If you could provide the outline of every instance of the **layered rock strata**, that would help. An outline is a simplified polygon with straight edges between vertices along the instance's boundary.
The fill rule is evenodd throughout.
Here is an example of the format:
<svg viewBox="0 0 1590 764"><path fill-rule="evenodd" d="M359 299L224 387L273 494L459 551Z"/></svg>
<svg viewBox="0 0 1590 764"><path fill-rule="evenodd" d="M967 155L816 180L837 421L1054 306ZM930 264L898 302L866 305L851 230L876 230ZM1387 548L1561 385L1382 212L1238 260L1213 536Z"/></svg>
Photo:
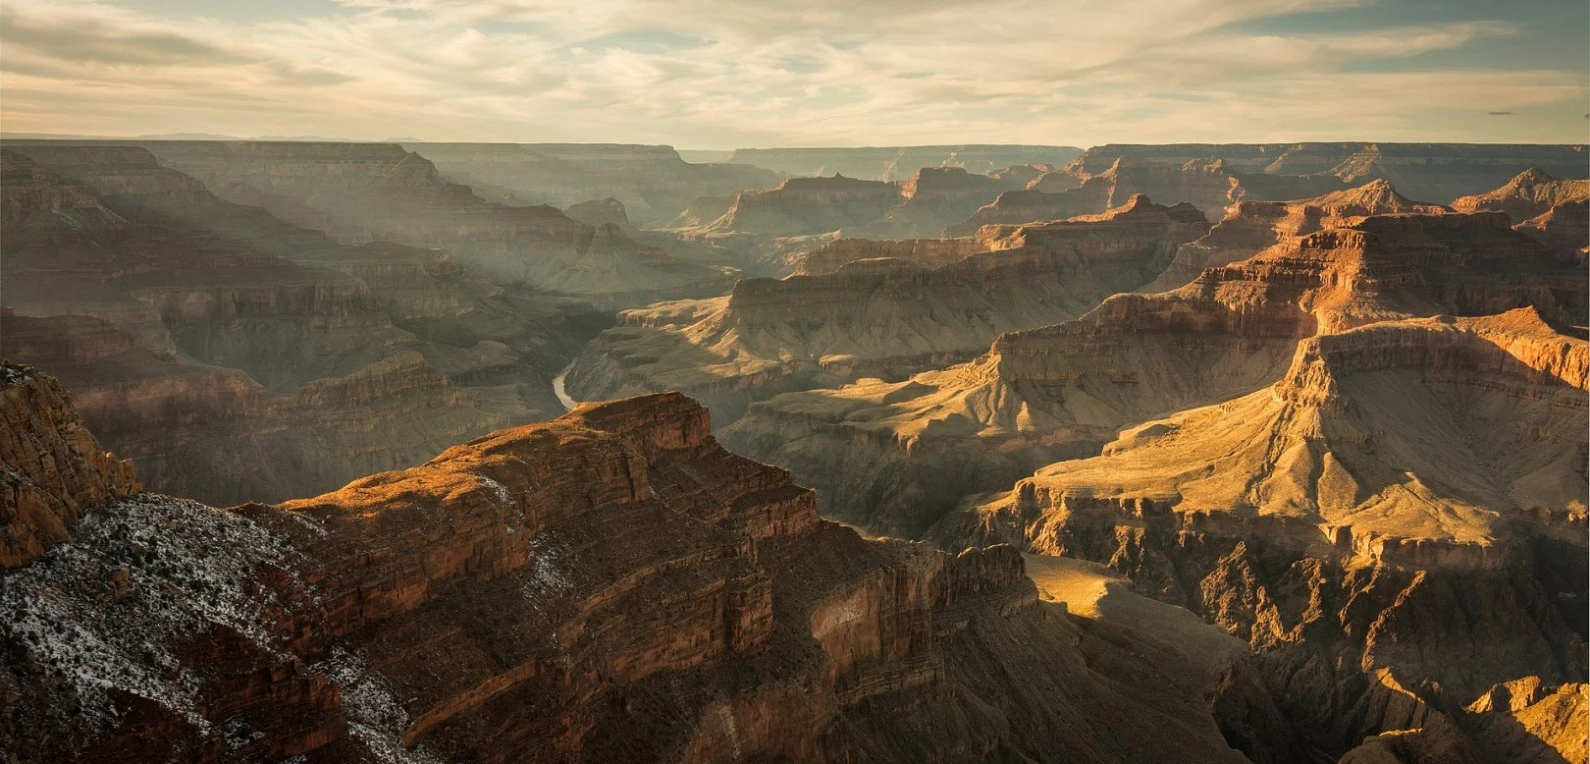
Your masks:
<svg viewBox="0 0 1590 764"><path fill-rule="evenodd" d="M1227 729L1239 749L1284 761L1287 747L1313 748L1348 761L1385 749L1414 761L1461 754L1474 761L1550 760L1568 742L1563 730L1590 724L1584 697L1586 472L1586 392L1590 387L1590 349L1583 340L1561 335L1526 307L1496 317L1387 321L1306 340L1282 380L1253 394L1129 428L1097 458L1054 463L1004 493L972 498L929 533L952 548L999 538L1034 551L1093 559L1131 576L1139 590L1199 612L1252 645L1258 673L1290 721L1292 742ZM1532 686L1514 703L1510 688Z"/></svg>
<svg viewBox="0 0 1590 764"><path fill-rule="evenodd" d="M1075 160L1069 168L1073 173L1099 174L1122 158L1159 162L1174 165L1217 158L1235 172L1256 176L1330 176L1354 185L1377 179L1389 180L1410 197L1444 203L1495 188L1526 169L1538 168L1555 177L1582 178L1588 173L1585 145L1392 143L1299 143L1295 144L1177 144L1155 145L1111 144L1090 148Z"/></svg>
<svg viewBox="0 0 1590 764"><path fill-rule="evenodd" d="M811 493L790 483L786 473L733 456L715 445L704 409L679 395L663 395L580 409L556 422L503 431L451 449L423 467L375 475L314 499L220 510L148 493L90 511L73 538L3 578L0 741L16 761L173 760L474 761L971 760L1128 762L1173 755L1187 762L1241 762L1221 737L1204 699L1230 664L1208 659L1190 670L1169 646L1121 644L1134 632L1093 627L1040 600L1014 549L998 547L949 555L916 543L870 541L818 519ZM25 456L4 450L0 464Z"/></svg>
<svg viewBox="0 0 1590 764"><path fill-rule="evenodd" d="M1002 335L986 355L968 364L918 374L902 382L871 380L834 390L786 394L754 405L724 435L734 448L791 469L826 495L825 511L883 534L919 535L962 496L989 489L992 480L1018 478L1049 462L1099 452L1121 429L1183 409L1228 400L1272 384L1286 373L1299 340L1379 321L1440 314L1487 315L1530 305L1549 321L1568 325L1585 310L1586 292L1582 271L1507 226L1505 215L1372 215L1354 224L1289 239L1246 261L1207 270L1193 283L1165 294L1118 294L1075 321Z"/></svg>
<svg viewBox="0 0 1590 764"><path fill-rule="evenodd" d="M1453 202L1454 208L1463 211L1494 211L1507 213L1516 223L1515 228L1560 251L1574 254L1582 260L1590 250L1590 180L1555 178L1535 168L1529 168L1500 187L1483 194L1462 197Z"/></svg>
<svg viewBox="0 0 1590 764"><path fill-rule="evenodd" d="M1140 197L1098 219L990 229L969 240L839 244L822 248L812 271L851 253L868 255L828 271L777 279L741 280L727 299L683 305L667 304L626 314L621 326L607 331L589 346L568 376L568 389L577 399L592 400L649 391L680 390L704 400L722 420L735 420L750 402L784 391L840 384L870 375L899 379L915 371L974 357L1000 332L1047 324L1082 314L1107 295L1140 286L1162 269L1178 246L1204 233L1207 222L1189 206L1165 208ZM974 248L982 250L943 265L954 254Z"/></svg>
<svg viewBox="0 0 1590 764"><path fill-rule="evenodd" d="M226 202L187 175L161 166L148 152L133 146L51 146L7 148L0 156L0 241L7 313L0 317L0 352L57 373L84 406L90 429L108 445L139 460L150 487L216 502L284 498L300 491L329 489L358 475L424 461L448 444L509 424L544 419L562 410L551 390L551 377L604 320L583 302L490 283L441 252L385 243L350 246L280 220L262 209ZM329 398L321 410L288 403L349 385L366 392Z"/></svg>
<svg viewBox="0 0 1590 764"><path fill-rule="evenodd" d="M523 203L548 205L559 208L594 199L613 198L626 206L640 225L670 220L679 214L695 197L725 195L744 190L768 188L776 184L780 177L770 170L744 164L699 164L684 161L672 147L611 144L493 144L471 143L403 143L403 147L433 161L440 171L470 185L480 184L504 190Z"/></svg>
<svg viewBox="0 0 1590 764"><path fill-rule="evenodd" d="M445 180L430 159L391 144L239 143L171 141L143 144L167 167L190 175L224 200L263 207L283 220L311 229L323 230L340 242L356 244L377 240L445 250L460 261L478 267L498 280L521 280L542 289L580 295L609 306L637 305L659 299L720 293L730 281L722 270L673 258L660 249L637 243L615 225L594 226L572 219L550 206L510 206L481 200L469 187ZM19 144L19 148L41 153L51 147L38 144Z"/></svg>

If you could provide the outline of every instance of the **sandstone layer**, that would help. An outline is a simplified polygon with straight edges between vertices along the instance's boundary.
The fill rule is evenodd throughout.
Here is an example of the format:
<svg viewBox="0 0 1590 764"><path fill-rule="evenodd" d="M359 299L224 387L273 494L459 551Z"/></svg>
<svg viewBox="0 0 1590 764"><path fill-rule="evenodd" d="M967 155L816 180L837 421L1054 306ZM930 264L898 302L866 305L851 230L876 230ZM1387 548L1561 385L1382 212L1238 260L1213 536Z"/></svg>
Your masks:
<svg viewBox="0 0 1590 764"><path fill-rule="evenodd" d="M1063 607L1040 601L1018 553L1006 546L944 554L919 543L862 540L855 532L818 519L811 492L791 484L786 473L728 454L712 440L705 410L682 396L663 395L583 408L555 422L502 431L456 447L421 467L371 476L314 499L222 509L145 493L90 510L72 538L4 577L0 597L0 743L17 762L294 760L340 762L525 761L1143 761L1241 762L1223 739L1205 699L1239 662L1229 648L1188 663L1177 646L1138 640L1138 630L1068 615ZM30 456L4 441L0 460L8 468ZM5 384L42 384L7 373Z"/></svg>
<svg viewBox="0 0 1590 764"><path fill-rule="evenodd" d="M1560 251L1574 253L1582 260L1590 250L1590 180L1555 178L1535 168L1530 168L1499 187L1484 194L1463 197L1453 202L1454 208L1463 211L1495 211L1507 213L1516 223L1515 228Z"/></svg>
<svg viewBox="0 0 1590 764"><path fill-rule="evenodd" d="M1376 180L1355 188L1346 189L1299 201L1268 202L1260 201L1239 201L1229 207L1224 217L1212 227L1207 235L1182 247L1175 259L1160 277L1141 291L1152 292L1177 288L1193 280L1206 268L1222 266L1246 259L1288 238L1331 228L1349 226L1371 215L1402 214L1439 214L1447 210L1439 206L1417 202L1402 196L1388 181Z"/></svg>
<svg viewBox="0 0 1590 764"><path fill-rule="evenodd" d="M914 372L976 357L999 333L1047 324L1081 315L1106 296L1140 286L1159 273L1179 246L1203 234L1208 224L1188 205L1166 208L1140 197L1098 219L985 229L975 239L836 244L819 249L809 271L822 271L840 258L862 255L831 270L779 279L742 279L727 299L662 305L625 314L621 326L608 330L588 346L568 376L568 389L576 399L593 400L652 391L681 390L706 402L723 422L738 418L750 402L785 391L837 385L863 377L902 378Z"/></svg>
<svg viewBox="0 0 1590 764"><path fill-rule="evenodd" d="M1495 316L1384 322L1304 341L1282 381L1252 394L1129 428L1097 458L1054 463L1002 494L972 498L929 533L951 547L1000 538L1034 551L1093 559L1131 576L1139 589L1202 614L1249 642L1258 657L1255 667L1290 721L1296 744L1363 761L1382 748L1407 760L1552 761L1570 737L1563 730L1590 726L1584 695L1586 471L1586 391L1590 389L1590 345L1555 332L1530 308ZM1275 737L1237 747L1277 755ZM1535 686L1514 704L1508 687ZM1516 716L1545 696L1555 698L1537 711Z"/></svg>
<svg viewBox="0 0 1590 764"><path fill-rule="evenodd" d="M1442 314L1487 315L1529 305L1555 324L1570 325L1587 309L1583 271L1508 226L1504 215L1481 213L1381 215L1285 241L1243 262L1206 270L1194 283L1168 293L1115 295L1078 320L1002 335L979 360L894 382L867 380L839 389L786 394L754 405L725 433L730 444L746 453L787 467L819 489L831 514L882 533L915 536L964 495L992 488L990 481L1012 481L1058 459L1098 453L1121 429L1184 409L1228 400L1272 384L1288 371L1298 341L1379 321Z"/></svg>

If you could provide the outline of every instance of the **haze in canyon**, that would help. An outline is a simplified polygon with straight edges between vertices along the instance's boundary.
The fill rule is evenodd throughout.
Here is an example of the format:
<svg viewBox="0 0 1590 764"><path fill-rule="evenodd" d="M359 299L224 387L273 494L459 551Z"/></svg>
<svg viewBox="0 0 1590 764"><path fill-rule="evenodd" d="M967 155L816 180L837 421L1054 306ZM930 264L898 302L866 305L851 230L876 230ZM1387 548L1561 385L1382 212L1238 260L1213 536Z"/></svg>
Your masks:
<svg viewBox="0 0 1590 764"><path fill-rule="evenodd" d="M1590 764L1590 120L1585 3L1373 0L1068 4L1027 0L761 3L394 0L11 0L0 17L0 764L135 762L439 763L444 762L1220 762L1224 764Z"/></svg>

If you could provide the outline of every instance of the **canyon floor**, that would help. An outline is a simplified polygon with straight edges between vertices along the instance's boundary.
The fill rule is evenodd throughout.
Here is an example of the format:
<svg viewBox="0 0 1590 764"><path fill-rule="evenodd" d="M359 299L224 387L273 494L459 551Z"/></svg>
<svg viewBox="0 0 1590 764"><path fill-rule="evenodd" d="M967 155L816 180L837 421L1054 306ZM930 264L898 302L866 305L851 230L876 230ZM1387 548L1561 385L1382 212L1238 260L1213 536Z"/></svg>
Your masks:
<svg viewBox="0 0 1590 764"><path fill-rule="evenodd" d="M1277 764L1578 764L1590 757L1590 544L1586 544L1590 414L1585 147L1377 143L749 150L700 164L667 147L576 144L9 140L0 145L0 497L0 749L13 761L561 762L566 761L1196 761Z"/></svg>

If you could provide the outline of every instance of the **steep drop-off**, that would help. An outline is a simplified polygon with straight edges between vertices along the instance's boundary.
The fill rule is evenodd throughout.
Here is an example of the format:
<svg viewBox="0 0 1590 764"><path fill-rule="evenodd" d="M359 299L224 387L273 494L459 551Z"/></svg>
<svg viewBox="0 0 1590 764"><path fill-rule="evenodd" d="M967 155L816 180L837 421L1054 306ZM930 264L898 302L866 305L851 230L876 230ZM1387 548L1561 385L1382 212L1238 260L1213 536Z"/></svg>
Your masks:
<svg viewBox="0 0 1590 764"><path fill-rule="evenodd" d="M239 143L171 141L142 144L167 166L191 175L221 197L237 203L261 206L286 221L325 232L346 244L378 240L445 250L460 261L480 268L499 280L522 280L539 288L576 294L608 305L629 306L671 297L702 296L723 292L730 280L721 270L673 258L657 248L639 244L614 225L590 226L547 206L514 207L482 200L469 187L445 180L430 160L394 144Z"/></svg>
<svg viewBox="0 0 1590 764"><path fill-rule="evenodd" d="M561 411L549 379L602 324L588 304L489 282L438 252L382 243L348 246L276 218L264 210L220 200L193 178L160 166L148 152L132 146L87 147L52 145L5 150L0 156L0 241L6 313L0 317L0 352L58 375L83 404L91 430L117 451L137 458L151 488L216 502L284 498L303 491L324 490L371 471L419 463L451 443L509 424L545 419ZM323 396L323 391L352 387L361 393Z"/></svg>
<svg viewBox="0 0 1590 764"><path fill-rule="evenodd" d="M1127 205L1092 220L985 229L975 240L879 243L865 258L844 263L831 271L776 280L755 279L739 281L728 299L681 304L669 303L626 314L621 326L607 331L589 345L568 376L568 389L577 399L594 400L642 392L681 390L706 402L723 421L738 418L748 403L784 391L836 385L870 375L900 379L911 373L977 356L1001 332L1043 325L1081 315L1110 294L1139 287L1160 271L1180 245L1201 235L1208 225L1191 206L1162 207L1139 195ZM944 250L982 249L945 265L933 266ZM891 258L900 249L909 259Z"/></svg>
<svg viewBox="0 0 1590 764"><path fill-rule="evenodd" d="M1558 761L1590 724L1585 695L1586 547L1586 391L1590 389L1590 349L1583 340L1558 334L1529 307L1496 316L1389 321L1304 341L1282 381L1248 395L1129 428L1097 458L1054 463L1002 494L972 498L929 533L951 548L998 539L1038 552L1096 560L1132 577L1138 589L1203 614L1252 645L1257 673L1290 721L1295 745L1341 756L1369 735L1389 732L1351 755L1364 755L1394 742L1406 761L1462 753L1468 761ZM1287 761L1275 737L1227 728L1240 749ZM1564 700L1527 723L1511 715L1557 692ZM1507 698L1521 684L1536 688L1515 704Z"/></svg>
<svg viewBox="0 0 1590 764"><path fill-rule="evenodd" d="M787 467L822 493L828 513L878 532L909 536L920 534L963 495L991 489L990 481L1013 480L1055 460L1093 454L1125 427L1191 407L1235 398L1275 382L1288 370L1298 340L1384 320L1442 314L1485 315L1531 305L1552 323L1571 324L1587 309L1584 272L1509 227L1503 214L1373 215L1352 225L1291 238L1245 261L1207 270L1191 284L1166 294L1118 294L1075 321L1002 335L979 360L895 382L868 380L839 389L786 394L753 405L724 435L741 452Z"/></svg>
<svg viewBox="0 0 1590 764"><path fill-rule="evenodd" d="M299 759L328 762L870 760L1130 762L1170 757L1193 762L1241 762L1221 737L1206 701L1218 678L1240 664L1228 648L1188 662L1176 646L1145 640L1129 627L1077 617L1039 599L1020 556L1008 546L946 554L914 542L870 541L818 518L810 491L791 485L786 473L725 453L710 436L705 410L680 395L663 395L583 408L555 422L507 430L455 447L422 467L372 476L311 500L220 509L146 493L92 508L72 535L25 567L5 571L0 601L0 745L17 762ZM75 485L114 474L114 465L77 464ZM0 461L9 471L32 454L3 440ZM0 385L41 384L8 368ZM35 414L7 408L7 420ZM0 406L22 402L7 391Z"/></svg>
<svg viewBox="0 0 1590 764"><path fill-rule="evenodd" d="M738 191L773 187L780 178L774 171L744 164L698 164L686 162L669 146L600 144L403 143L403 147L433 161L441 172L469 185L477 182L511 192L519 204L546 204L560 209L587 200L611 197L623 203L640 225L672 220L696 197L729 195Z"/></svg>
<svg viewBox="0 0 1590 764"><path fill-rule="evenodd" d="M1376 179L1388 180L1412 198L1448 203L1465 195L1482 193L1501 185L1520 172L1533 167L1557 177L1583 178L1589 168L1585 145L1392 143L1302 143L1294 144L1176 144L1154 145L1110 144L1089 148L1066 169L1073 173L1100 173L1122 158L1160 162L1175 165L1197 160L1219 159L1234 172L1260 177L1277 175L1330 176L1352 186ZM1269 199L1296 198L1312 194L1264 197Z"/></svg>
<svg viewBox="0 0 1590 764"><path fill-rule="evenodd" d="M1534 167L1521 173L1502 186L1484 194L1463 197L1453 202L1454 208L1463 211L1499 211L1509 214L1516 224L1515 228L1560 251L1574 253L1582 260L1590 250L1590 180L1554 178Z"/></svg>

